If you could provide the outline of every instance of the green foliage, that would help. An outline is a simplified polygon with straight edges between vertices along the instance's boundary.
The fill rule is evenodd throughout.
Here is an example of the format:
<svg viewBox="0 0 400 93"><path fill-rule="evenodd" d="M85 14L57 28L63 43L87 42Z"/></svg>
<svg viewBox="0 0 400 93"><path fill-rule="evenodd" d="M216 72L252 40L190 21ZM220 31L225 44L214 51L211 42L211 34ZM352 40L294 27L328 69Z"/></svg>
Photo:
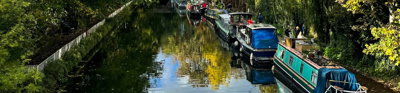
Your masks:
<svg viewBox="0 0 400 93"><path fill-rule="evenodd" d="M30 60L28 56L32 55L33 48L31 47L33 44L31 37L32 35L29 29L29 25L25 24L32 22L32 17L30 14L26 14L26 9L31 4L22 0L1 0L0 3L0 48L0 92L20 92L24 91L29 92L39 92L41 88L38 84L41 83L41 73L34 70L29 70L23 65Z"/></svg>
<svg viewBox="0 0 400 93"><path fill-rule="evenodd" d="M395 0L380 1L376 0L348 0L347 2L343 2L342 6L346 8L354 13L364 14L365 16L358 20L364 20L370 23L364 23L364 26L361 26L361 28L367 28L366 30L371 33L372 36L368 36L373 40L378 42L370 44L363 44L366 46L363 52L369 55L372 55L378 58L377 62L378 68L385 68L389 67L398 66L400 62L400 51L399 47L400 37L399 38L400 33L398 28L400 27L398 24L399 22L400 13L397 5L399 2ZM387 13L383 12L386 10L387 11L392 11L394 12ZM393 21L392 23L388 23L387 19ZM369 31L368 26L372 27ZM393 17L391 20L389 17Z"/></svg>
<svg viewBox="0 0 400 93"><path fill-rule="evenodd" d="M62 58L62 59L51 62L46 66L43 72L45 76L44 80L46 81L44 84L46 91L51 92L56 92L53 90L57 90L57 88L62 88L61 86L65 85L68 81L68 75L83 59L82 59L85 55L89 53L90 51L103 37L101 34L107 34L110 30L105 31L100 29L104 28L100 26L99 31L98 31L91 34L81 41L80 45L73 47L70 51L66 52Z"/></svg>
<svg viewBox="0 0 400 93"><path fill-rule="evenodd" d="M18 65L13 65L15 66L10 65L8 65L12 67L3 68L1 72L2 75L0 77L0 92L17 92L26 91L35 92L39 92L42 87L41 86L37 86L42 82L41 80L42 74L39 72L35 70L28 70L26 67Z"/></svg>
<svg viewBox="0 0 400 93"><path fill-rule="evenodd" d="M34 70L29 70L24 66L31 60L30 57L40 52L48 52L48 49L61 41L63 34L76 33L72 30L80 29L84 29L101 19L106 17L110 13L123 4L131 0L112 0L114 1L104 0L97 4L91 4L85 3L81 0L1 0L0 3L0 76L0 92L39 92L43 89L40 85L42 74ZM67 65L61 65L51 64L60 67L59 69L71 70L88 50L89 51L96 41L92 40L85 40L89 42L85 48L75 49L64 57L69 59L67 60L60 60ZM59 78L60 75L54 75L50 77L55 77ZM94 38L98 38L103 36L92 37ZM47 69L50 70L59 70L57 69ZM85 52L76 52L82 50ZM66 66L62 68L59 66ZM78 32L82 30L77 30Z"/></svg>
<svg viewBox="0 0 400 93"><path fill-rule="evenodd" d="M69 75L79 64L88 53L106 36L110 36L108 34L115 28L121 25L122 25L121 18L129 17L130 16L126 15L131 13L129 8L132 8L130 7L125 7L129 9L124 10L114 18L106 20L106 24L105 24L97 29L97 31L92 33L82 40L79 45L73 47L67 52L63 55L62 59L54 61L55 62L50 62L44 69L45 78L42 80L46 81L43 83L46 92L55 92L63 90L65 88L64 86L68 84L70 80Z"/></svg>
<svg viewBox="0 0 400 93"><path fill-rule="evenodd" d="M363 51L367 54L374 55L380 57L388 57L389 60L397 66L399 65L400 61L400 30L393 29L383 27L385 28L373 28L371 32L374 37L374 39L379 40L379 42L372 44L368 44L366 45L366 49Z"/></svg>

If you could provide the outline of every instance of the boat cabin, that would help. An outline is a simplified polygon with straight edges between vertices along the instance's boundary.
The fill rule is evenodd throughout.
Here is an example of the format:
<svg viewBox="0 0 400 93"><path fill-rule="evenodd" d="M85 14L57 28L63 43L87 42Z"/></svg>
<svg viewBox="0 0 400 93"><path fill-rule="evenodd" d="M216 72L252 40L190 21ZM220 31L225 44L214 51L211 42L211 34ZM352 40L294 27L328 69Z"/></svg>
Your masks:
<svg viewBox="0 0 400 93"><path fill-rule="evenodd" d="M232 12L234 13L229 13L231 16L230 20L232 21L230 23L233 25L245 25L249 24L248 21L249 20L251 20L252 16L252 14L251 13L241 12Z"/></svg>
<svg viewBox="0 0 400 93"><path fill-rule="evenodd" d="M275 32L276 28L274 26L266 24L250 24L245 26L247 27L245 28L239 29L239 32L238 39L240 39L244 41L246 45L247 45L254 49L275 49L277 48L278 40L278 39Z"/></svg>
<svg viewBox="0 0 400 93"><path fill-rule="evenodd" d="M232 31L232 27L229 22L230 20L230 15L228 14L220 14L216 20L215 21L216 28L217 34L220 38L226 42L229 42L233 40L232 38L234 35Z"/></svg>
<svg viewBox="0 0 400 93"><path fill-rule="evenodd" d="M223 9L206 9L205 12L205 16L209 18L210 19L214 20L217 19L219 14L228 14L228 11Z"/></svg>

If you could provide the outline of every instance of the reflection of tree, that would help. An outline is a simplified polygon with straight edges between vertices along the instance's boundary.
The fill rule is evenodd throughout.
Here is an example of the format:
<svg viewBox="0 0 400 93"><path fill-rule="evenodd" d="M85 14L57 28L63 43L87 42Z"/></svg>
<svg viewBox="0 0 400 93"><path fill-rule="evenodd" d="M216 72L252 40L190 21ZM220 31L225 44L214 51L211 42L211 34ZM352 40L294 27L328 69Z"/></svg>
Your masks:
<svg viewBox="0 0 400 93"><path fill-rule="evenodd" d="M245 79L246 78L244 72L245 74L245 70L244 70L241 68L232 67L231 65L231 70L230 74L232 78L237 79Z"/></svg>
<svg viewBox="0 0 400 93"><path fill-rule="evenodd" d="M189 82L195 87L208 87L208 84L210 84L212 89L218 89L219 85L223 84L227 85L227 80L229 77L230 67L229 63L230 59L230 55L225 51L223 51L218 40L217 36L215 36L213 31L205 25L201 24L200 26L194 28L190 28L189 24L185 24L186 28L185 28L184 32L173 31L172 33L167 36L163 37L162 42L163 53L174 55L175 59L179 61L181 66L177 73L182 76L189 75Z"/></svg>
<svg viewBox="0 0 400 93"><path fill-rule="evenodd" d="M175 29L172 25L176 25L175 21L171 21L171 18L167 18L168 14L154 14L150 12L144 12L144 10L137 10L137 12L133 14L127 14L123 20L129 20L129 22L119 21L123 25L118 25L115 30L121 32L113 33L107 38L99 45L100 50L92 60L95 65L96 65L95 69L87 69L87 75L83 78L84 80L80 83L88 83L83 85L80 91L83 92L91 92L110 93L114 92L123 93L136 93L143 92L149 85L148 81L149 77L156 77L160 74L158 70L162 68L158 62L154 62L154 55L158 54L159 47L159 43L158 45L159 37L166 31L163 29Z"/></svg>
<svg viewBox="0 0 400 93"><path fill-rule="evenodd" d="M277 93L278 91L277 87L278 89L277 85L262 85L258 88L260 88L261 93Z"/></svg>

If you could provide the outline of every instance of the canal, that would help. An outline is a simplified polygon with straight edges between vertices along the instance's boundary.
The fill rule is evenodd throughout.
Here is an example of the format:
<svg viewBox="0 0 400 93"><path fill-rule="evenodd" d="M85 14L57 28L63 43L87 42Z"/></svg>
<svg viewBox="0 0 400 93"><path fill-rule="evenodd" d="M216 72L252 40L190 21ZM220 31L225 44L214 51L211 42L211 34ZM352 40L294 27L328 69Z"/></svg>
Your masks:
<svg viewBox="0 0 400 93"><path fill-rule="evenodd" d="M118 26L114 27L113 31L108 37L103 39L103 42L97 45L95 54L77 72L72 83L66 86L67 92L112 93L138 93L142 92L157 93L208 93L212 92L233 93L296 93L296 88L291 82L280 76L276 76L277 72L265 67L253 67L248 65L249 63L244 59L234 57L238 54L234 51L233 47L219 39L214 30L207 21L198 16L181 16L172 12L171 13L165 12L161 13L148 9L135 9L128 12L128 16L123 17Z"/></svg>

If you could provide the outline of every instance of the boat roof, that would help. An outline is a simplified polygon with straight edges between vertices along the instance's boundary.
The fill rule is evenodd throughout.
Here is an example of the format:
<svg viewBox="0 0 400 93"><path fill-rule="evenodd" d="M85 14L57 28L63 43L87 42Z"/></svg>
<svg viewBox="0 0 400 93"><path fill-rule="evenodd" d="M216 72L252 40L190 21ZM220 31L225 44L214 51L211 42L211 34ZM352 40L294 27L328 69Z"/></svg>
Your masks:
<svg viewBox="0 0 400 93"><path fill-rule="evenodd" d="M230 19L230 15L228 14L219 14L218 16L222 18L226 23L228 23Z"/></svg>
<svg viewBox="0 0 400 93"><path fill-rule="evenodd" d="M248 28L253 29L277 29L275 27L269 24L266 24L260 23L258 24L252 24L246 25Z"/></svg>
<svg viewBox="0 0 400 93"><path fill-rule="evenodd" d="M233 12L228 14L232 15L253 15L251 13L245 12Z"/></svg>
<svg viewBox="0 0 400 93"><path fill-rule="evenodd" d="M224 19L228 19L229 21L230 15L228 14L219 14L220 17Z"/></svg>
<svg viewBox="0 0 400 93"><path fill-rule="evenodd" d="M218 13L230 14L229 13L227 10L223 9L207 9L210 11L214 11ZM206 9L206 11L207 11L207 10Z"/></svg>

